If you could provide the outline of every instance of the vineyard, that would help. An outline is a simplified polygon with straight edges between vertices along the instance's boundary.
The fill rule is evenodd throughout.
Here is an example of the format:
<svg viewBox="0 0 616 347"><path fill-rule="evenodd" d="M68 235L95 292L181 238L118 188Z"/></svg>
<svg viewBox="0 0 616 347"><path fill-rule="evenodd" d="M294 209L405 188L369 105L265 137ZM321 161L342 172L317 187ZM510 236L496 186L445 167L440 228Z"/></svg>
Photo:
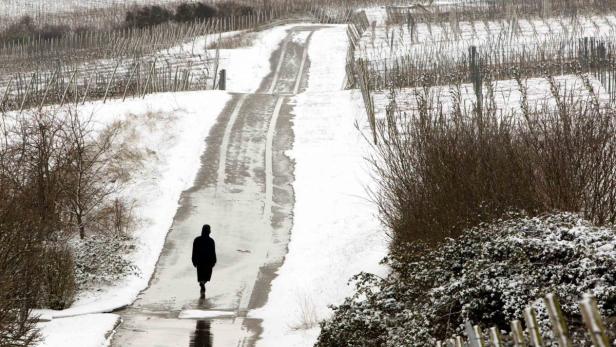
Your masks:
<svg viewBox="0 0 616 347"><path fill-rule="evenodd" d="M519 92L519 84L506 81L528 80L530 85L547 85L540 80L549 77L568 76L580 86L580 75L589 76L598 93L606 95L610 101L616 100L616 42L614 38L616 23L614 4L609 2L533 1L512 2L500 1L487 5L480 2L467 1L441 6L389 6L377 9L369 9L359 14L350 30L353 54L348 58L349 85L361 88L369 115L383 116L385 108L395 94L398 104L411 103L418 91L427 88L442 96L441 86L453 85L472 92L479 99L485 97L481 93L484 84L494 84L500 95ZM531 88L535 102L550 94L549 87L541 90Z"/></svg>
<svg viewBox="0 0 616 347"><path fill-rule="evenodd" d="M82 103L88 100L115 98L140 97L149 93L215 89L219 87L218 78L220 59L220 48L230 38L241 42L241 37L249 33L267 28L270 24L295 18L305 21L321 23L346 23L352 14L353 4L341 4L335 1L326 0L322 1L274 2L251 7L248 14L223 16L187 22L169 22L154 26L138 27L126 27L124 16L129 7L117 4L103 12L97 10L97 6L79 7L68 12L56 12L45 9L28 18L36 23L44 23L52 28L60 23L65 30L54 36L44 37L40 33L14 40L1 40L2 35L0 30L0 60L4 61L0 68L0 109L22 110L30 107L48 104ZM24 16L3 22L6 26L23 24ZM9 7L4 13L14 14Z"/></svg>

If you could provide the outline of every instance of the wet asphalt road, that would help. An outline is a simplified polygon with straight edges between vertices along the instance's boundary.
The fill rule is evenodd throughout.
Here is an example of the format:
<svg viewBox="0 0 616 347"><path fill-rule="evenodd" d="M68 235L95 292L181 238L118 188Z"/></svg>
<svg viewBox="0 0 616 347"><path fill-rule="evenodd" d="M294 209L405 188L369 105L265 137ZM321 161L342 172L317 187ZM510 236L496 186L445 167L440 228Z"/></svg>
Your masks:
<svg viewBox="0 0 616 347"><path fill-rule="evenodd" d="M247 311L265 304L273 275L284 259L290 235L294 197L292 188L294 163L283 154L293 145L292 116L289 97L302 91L307 83L306 74L310 66L307 49L316 26L298 26L289 31L282 45L271 57L272 72L262 83L256 94L235 94L218 119L207 139L207 148L201 159L202 166L193 187L182 194L179 208L149 286L130 307L120 311L123 321L115 333L112 346L120 347L195 346L253 346L260 333L260 321L246 318ZM200 298L196 275L190 260L193 240L205 223L212 225L212 237L216 240L218 260L204 298ZM199 310L202 315L228 315L205 319L178 319L180 313L186 310Z"/></svg>

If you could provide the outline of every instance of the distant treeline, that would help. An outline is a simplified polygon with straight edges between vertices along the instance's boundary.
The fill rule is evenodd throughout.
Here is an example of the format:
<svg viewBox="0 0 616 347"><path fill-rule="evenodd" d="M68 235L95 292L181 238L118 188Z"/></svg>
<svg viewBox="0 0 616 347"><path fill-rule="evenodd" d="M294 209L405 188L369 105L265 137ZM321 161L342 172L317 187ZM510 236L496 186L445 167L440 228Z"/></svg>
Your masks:
<svg viewBox="0 0 616 347"><path fill-rule="evenodd" d="M142 28L157 25L171 21L180 22L188 22L200 20L204 20L217 17L235 17L251 15L257 12L253 6L231 1L217 3L215 6L210 4L200 2L198 3L181 3L172 9L157 5L139 6L127 11L125 21L126 27L135 27Z"/></svg>
<svg viewBox="0 0 616 347"><path fill-rule="evenodd" d="M180 3L173 7L166 7L157 5L135 6L126 11L125 19L120 29L135 28L145 28L169 22L185 23L210 19L247 16L255 14L257 10L253 6L233 1L226 1L213 5L202 2ZM48 41L73 34L98 31L99 29L85 25L76 27L60 24L37 23L31 16L26 15L0 32L0 45L15 43L32 39L39 39Z"/></svg>

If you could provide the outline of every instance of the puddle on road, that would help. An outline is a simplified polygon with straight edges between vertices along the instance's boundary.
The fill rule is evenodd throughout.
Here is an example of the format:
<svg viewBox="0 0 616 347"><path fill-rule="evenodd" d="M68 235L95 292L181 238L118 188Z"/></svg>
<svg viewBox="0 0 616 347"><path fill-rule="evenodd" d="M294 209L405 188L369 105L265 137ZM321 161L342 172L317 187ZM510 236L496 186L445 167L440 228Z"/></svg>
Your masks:
<svg viewBox="0 0 616 347"><path fill-rule="evenodd" d="M213 337L211 331L211 322L208 320L196 320L196 326L195 330L191 335L189 347L213 347Z"/></svg>

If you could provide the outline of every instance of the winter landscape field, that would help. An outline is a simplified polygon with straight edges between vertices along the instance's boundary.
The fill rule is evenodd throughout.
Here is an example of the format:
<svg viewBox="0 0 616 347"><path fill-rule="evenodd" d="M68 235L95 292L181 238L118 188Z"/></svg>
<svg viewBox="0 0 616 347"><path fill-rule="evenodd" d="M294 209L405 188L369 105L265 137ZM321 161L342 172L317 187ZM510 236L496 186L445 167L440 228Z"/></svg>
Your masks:
<svg viewBox="0 0 616 347"><path fill-rule="evenodd" d="M134 0L65 0L61 1L7 0L0 2L0 347L261 346L265 347L542 346L616 346L616 3L610 0L507 0L411 1L389 0Z"/></svg>

